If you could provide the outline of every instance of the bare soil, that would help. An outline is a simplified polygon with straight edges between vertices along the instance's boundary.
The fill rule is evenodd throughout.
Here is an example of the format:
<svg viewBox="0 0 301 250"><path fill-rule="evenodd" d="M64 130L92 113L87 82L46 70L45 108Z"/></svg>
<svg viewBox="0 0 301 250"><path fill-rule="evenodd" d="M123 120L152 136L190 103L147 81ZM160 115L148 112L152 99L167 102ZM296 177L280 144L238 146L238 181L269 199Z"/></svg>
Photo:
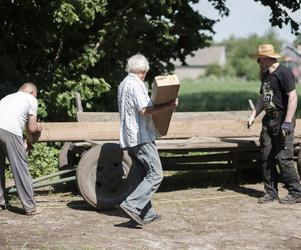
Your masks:
<svg viewBox="0 0 301 250"><path fill-rule="evenodd" d="M205 188L201 185L183 186L178 182L177 188L163 183L164 188L155 194L153 204L157 211L162 215L162 219L141 228L128 228L128 219L122 216L119 211L96 211L87 204L80 196L70 192L55 192L48 191L38 192L36 196L38 206L43 209L40 214L30 217L23 215L20 204L17 198L10 200L11 206L9 210L0 211L0 249L230 249L301 249L301 204L285 205L275 202L263 205L257 203L257 198L263 195L263 189L262 184L251 184L234 187L218 186ZM280 197L286 196L286 190L280 187Z"/></svg>

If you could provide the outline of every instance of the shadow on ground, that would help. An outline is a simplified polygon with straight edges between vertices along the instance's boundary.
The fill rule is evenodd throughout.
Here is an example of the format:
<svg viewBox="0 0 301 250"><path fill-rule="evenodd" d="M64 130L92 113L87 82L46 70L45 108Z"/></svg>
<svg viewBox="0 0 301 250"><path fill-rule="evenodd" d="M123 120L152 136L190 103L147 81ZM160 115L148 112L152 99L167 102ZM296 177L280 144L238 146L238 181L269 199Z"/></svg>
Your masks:
<svg viewBox="0 0 301 250"><path fill-rule="evenodd" d="M190 189L197 188L201 188L216 187L218 191L230 190L253 197L261 197L264 193L257 190L240 186L246 184L253 184L261 182L261 173L260 169L250 169L240 170L230 169L228 170L217 170L207 171L209 170L186 171L168 172L159 188L158 192L167 192ZM65 184L63 183L55 185L50 189L35 190L35 194L39 196L46 196L52 193L66 193L66 195L76 196L80 195L77 189L75 181ZM92 211L99 211L83 200L75 200L70 202L66 205L73 210ZM119 212L118 210L114 210L106 211L102 210L101 213L106 213L113 216L118 216ZM11 207L10 210L20 214L21 213L25 213L16 207ZM16 195L10 195L10 199L19 199ZM38 202L42 203L45 201L40 201Z"/></svg>
<svg viewBox="0 0 301 250"><path fill-rule="evenodd" d="M161 192L167 192L179 190L183 190L193 188L197 188L218 187L222 189L226 187L238 187L244 184L252 184L257 183L261 181L261 170L256 168L256 169L235 170L233 169L226 170L204 171L182 171L176 172L169 176L165 177L158 191Z"/></svg>

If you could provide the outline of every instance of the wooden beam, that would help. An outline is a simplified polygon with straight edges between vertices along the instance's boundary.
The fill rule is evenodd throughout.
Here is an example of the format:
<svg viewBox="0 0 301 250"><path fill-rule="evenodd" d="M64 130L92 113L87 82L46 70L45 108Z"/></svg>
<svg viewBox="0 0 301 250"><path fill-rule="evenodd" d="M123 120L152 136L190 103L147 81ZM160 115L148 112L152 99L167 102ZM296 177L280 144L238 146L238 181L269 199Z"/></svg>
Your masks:
<svg viewBox="0 0 301 250"><path fill-rule="evenodd" d="M174 112L171 119L171 122L176 121L186 121L197 120L201 121L206 120L236 120L247 121L247 118L251 111L212 111L210 112ZM119 121L119 116L118 112L76 112L77 122L89 122L110 121ZM262 113L256 120L260 120L264 113Z"/></svg>
<svg viewBox="0 0 301 250"><path fill-rule="evenodd" d="M119 121L119 113L115 112L78 112L77 111L76 116L78 122L93 122L110 121Z"/></svg>
<svg viewBox="0 0 301 250"><path fill-rule="evenodd" d="M39 123L43 129L38 141L72 141L95 140L119 140L119 121L111 121L109 122L80 122L58 123ZM170 128L167 135L163 138L180 138L203 137L225 137L258 136L260 127L255 124L253 129L249 130L245 128L243 123L238 121L212 121L207 120L203 121L175 121L170 124Z"/></svg>
<svg viewBox="0 0 301 250"><path fill-rule="evenodd" d="M202 138L214 137L218 138L233 137L258 137L261 130L261 126L260 122L256 121L250 130L245 127L245 121L225 120L206 120L202 121L198 120L189 120L187 121L172 121L167 135L161 138L163 139L192 138ZM111 121L109 122L81 122L59 123L40 123L43 129L41 134L37 141L73 141L96 140L119 140L119 121ZM301 120L298 118L295 132L295 136L301 137Z"/></svg>
<svg viewBox="0 0 301 250"><path fill-rule="evenodd" d="M119 122L79 122L57 123L38 123L42 126L42 131L39 137L34 140L42 142L57 141L74 141L97 140L119 140Z"/></svg>

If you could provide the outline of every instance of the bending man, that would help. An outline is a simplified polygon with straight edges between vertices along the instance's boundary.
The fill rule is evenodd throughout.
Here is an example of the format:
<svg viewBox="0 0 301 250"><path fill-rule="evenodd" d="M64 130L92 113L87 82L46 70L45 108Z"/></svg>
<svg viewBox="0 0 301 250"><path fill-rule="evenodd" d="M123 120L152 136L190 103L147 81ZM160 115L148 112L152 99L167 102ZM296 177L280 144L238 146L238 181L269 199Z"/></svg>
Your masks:
<svg viewBox="0 0 301 250"><path fill-rule="evenodd" d="M15 183L21 203L27 215L33 215L36 211L36 203L34 199L32 180L28 169L28 165L26 157L25 146L23 140L23 131L26 124L27 126L28 133L33 133L40 132L41 130L37 123L37 111L38 105L36 97L37 97L37 87L32 83L25 83L20 88L18 92L5 96L0 102L0 173L1 177L0 182L0 209L6 209L6 203L4 195L5 181L4 171L5 167L5 157L7 157L9 161L12 170Z"/></svg>

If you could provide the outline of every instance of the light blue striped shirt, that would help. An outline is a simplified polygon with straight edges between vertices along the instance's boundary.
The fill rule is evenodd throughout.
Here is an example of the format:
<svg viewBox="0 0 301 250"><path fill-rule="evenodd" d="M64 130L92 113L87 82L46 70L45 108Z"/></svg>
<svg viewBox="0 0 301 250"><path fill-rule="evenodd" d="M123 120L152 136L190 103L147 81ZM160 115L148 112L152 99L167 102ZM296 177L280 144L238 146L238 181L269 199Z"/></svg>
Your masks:
<svg viewBox="0 0 301 250"><path fill-rule="evenodd" d="M131 147L148 142L154 141L156 137L156 130L151 116L141 116L140 111L144 108L153 105L148 95L147 89L143 81L141 81L135 74L129 73L120 84L118 88L118 104L120 120L120 147L123 148Z"/></svg>

